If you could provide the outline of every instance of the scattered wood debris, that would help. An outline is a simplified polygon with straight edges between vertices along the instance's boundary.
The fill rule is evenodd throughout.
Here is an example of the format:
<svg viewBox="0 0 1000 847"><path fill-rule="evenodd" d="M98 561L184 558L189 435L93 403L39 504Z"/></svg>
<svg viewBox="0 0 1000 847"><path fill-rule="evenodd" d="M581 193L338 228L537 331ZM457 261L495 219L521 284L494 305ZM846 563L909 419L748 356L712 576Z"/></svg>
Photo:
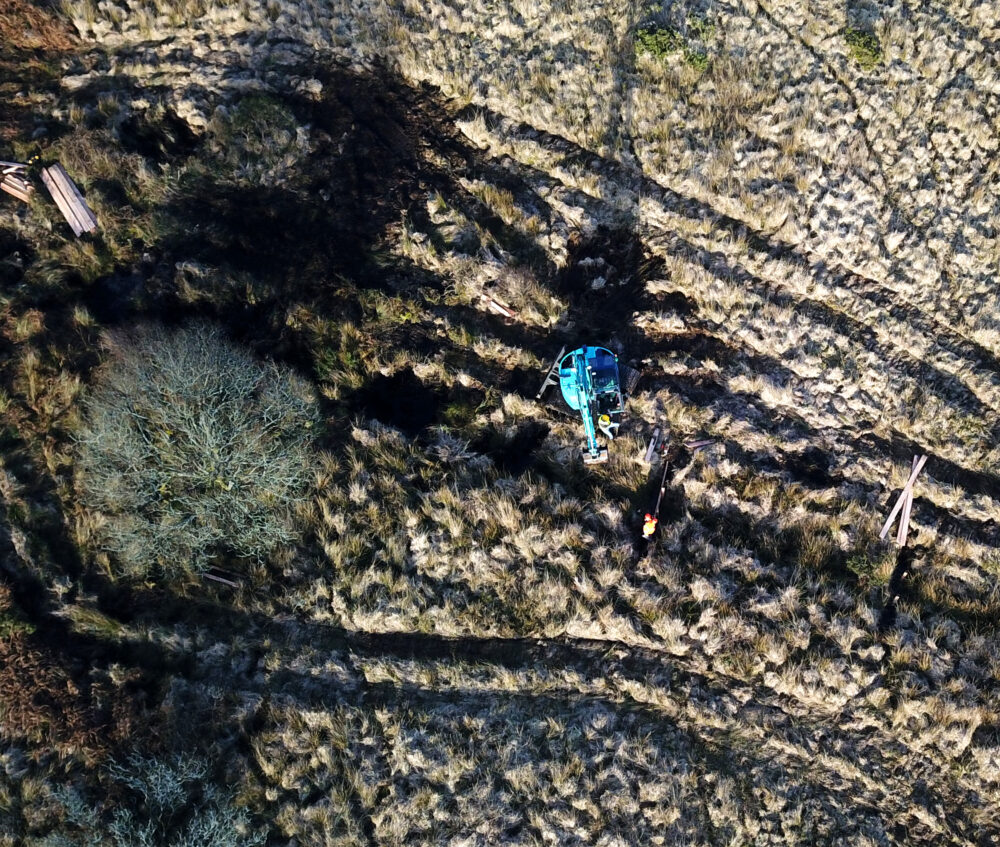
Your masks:
<svg viewBox="0 0 1000 847"><path fill-rule="evenodd" d="M41 178L47 189L77 237L97 228L97 219L92 210L88 207L78 189L61 165L57 163L41 170Z"/></svg>
<svg viewBox="0 0 1000 847"><path fill-rule="evenodd" d="M642 461L647 464L651 464L654 456L658 453L661 443L661 427L657 426L654 429Z"/></svg>
<svg viewBox="0 0 1000 847"><path fill-rule="evenodd" d="M699 439L683 442L683 447L690 451L690 458L687 465L676 473L673 479L674 484L681 483L694 466L694 461L697 454L701 451L718 443L715 439Z"/></svg>
<svg viewBox="0 0 1000 847"><path fill-rule="evenodd" d="M652 464L655 457L665 455L668 449L667 444L669 432L663 430L660 426L655 426L642 461L647 464ZM713 439L696 439L682 442L683 446L693 455L717 442Z"/></svg>
<svg viewBox="0 0 1000 847"><path fill-rule="evenodd" d="M884 540L894 520L902 512L899 526L897 531L896 540L899 545L905 547L909 520L913 499L913 487L917 477L928 459L927 455L920 455L913 458L911 468L911 473L886 521L880 531L879 538Z"/></svg>
<svg viewBox="0 0 1000 847"><path fill-rule="evenodd" d="M27 177L27 165L20 163L0 161L0 189L18 199L27 202L34 190Z"/></svg>

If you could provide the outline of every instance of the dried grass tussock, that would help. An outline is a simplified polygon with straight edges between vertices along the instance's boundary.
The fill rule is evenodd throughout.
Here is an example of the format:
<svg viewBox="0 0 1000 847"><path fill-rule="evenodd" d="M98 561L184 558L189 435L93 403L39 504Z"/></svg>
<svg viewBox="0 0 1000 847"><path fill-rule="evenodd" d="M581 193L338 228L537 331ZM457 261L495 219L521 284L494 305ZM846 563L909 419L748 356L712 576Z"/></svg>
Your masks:
<svg viewBox="0 0 1000 847"><path fill-rule="evenodd" d="M1000 834L1000 473L1000 329L997 165L1000 80L991 58L999 27L989 3L876 3L391 0L67 0L31 13L34 33L2 50L32 50L46 89L0 112L4 157L61 160L102 222L98 234L74 240L44 196L0 212L0 847L168 839L239 845L982 845ZM552 357L583 342L608 345L641 374L606 465L580 463L580 422L534 397ZM677 445L654 539L642 542L638 524L660 488L660 469L639 461L656 425ZM930 457L915 490L907 555L877 536L919 453ZM8 32L17 4L0 5L0 32Z"/></svg>

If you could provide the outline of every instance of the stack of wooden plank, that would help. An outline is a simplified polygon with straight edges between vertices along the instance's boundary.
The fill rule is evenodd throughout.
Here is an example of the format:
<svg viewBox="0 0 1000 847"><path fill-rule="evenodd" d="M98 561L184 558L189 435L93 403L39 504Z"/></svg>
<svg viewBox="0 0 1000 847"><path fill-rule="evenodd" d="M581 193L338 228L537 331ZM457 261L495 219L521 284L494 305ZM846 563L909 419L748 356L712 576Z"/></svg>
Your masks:
<svg viewBox="0 0 1000 847"><path fill-rule="evenodd" d="M97 228L97 217L87 205L79 191L62 166L57 163L41 170L42 180L56 204L73 230L78 238L82 233L91 231Z"/></svg>
<svg viewBox="0 0 1000 847"><path fill-rule="evenodd" d="M19 163L0 161L0 189L9 194L25 202L28 201L33 189L27 177L27 165Z"/></svg>

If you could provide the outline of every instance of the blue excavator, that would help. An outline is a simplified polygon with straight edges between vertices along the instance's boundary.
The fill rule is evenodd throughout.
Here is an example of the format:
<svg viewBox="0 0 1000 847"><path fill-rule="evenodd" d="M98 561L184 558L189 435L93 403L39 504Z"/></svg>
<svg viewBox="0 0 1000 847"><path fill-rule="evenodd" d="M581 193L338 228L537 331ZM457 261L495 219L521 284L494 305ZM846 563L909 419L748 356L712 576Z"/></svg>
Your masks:
<svg viewBox="0 0 1000 847"><path fill-rule="evenodd" d="M567 353L563 349L557 357L536 397L540 400L548 386L558 380L563 398L567 406L582 417L586 439L582 452L585 465L607 461L609 449L598 440L599 431L611 442L617 434L624 408L617 356L605 347L584 346Z"/></svg>

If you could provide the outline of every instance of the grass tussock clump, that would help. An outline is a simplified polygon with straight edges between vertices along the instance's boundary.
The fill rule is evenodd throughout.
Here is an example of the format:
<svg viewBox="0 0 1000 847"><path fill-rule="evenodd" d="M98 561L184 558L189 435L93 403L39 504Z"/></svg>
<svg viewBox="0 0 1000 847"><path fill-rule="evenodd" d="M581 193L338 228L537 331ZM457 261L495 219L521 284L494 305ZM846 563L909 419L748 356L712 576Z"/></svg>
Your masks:
<svg viewBox="0 0 1000 847"><path fill-rule="evenodd" d="M256 560L295 537L288 513L308 485L311 463L310 447L317 418L314 396L304 381L286 368L260 362L222 338L206 323L173 332L150 325L129 336L110 339L111 355L86 403L86 421L79 434L79 484L84 503L97 514L99 546L113 556L116 572L128 577L177 576L199 572L215 557L226 554Z"/></svg>
<svg viewBox="0 0 1000 847"><path fill-rule="evenodd" d="M308 136L305 130L300 128L292 112L277 98L261 93L255 93L243 98L231 107L218 109L210 125L210 147L217 160L220 173L227 174L237 185L254 186L274 186L283 182L306 149Z"/></svg>
<svg viewBox="0 0 1000 847"><path fill-rule="evenodd" d="M514 309L525 322L542 326L553 325L564 311L564 304L552 294L550 290L538 282L536 275L524 267L504 268L489 293L495 293L505 303Z"/></svg>
<svg viewBox="0 0 1000 847"><path fill-rule="evenodd" d="M59 141L58 155L61 162L87 192L87 202L93 206L99 220L101 237L118 262L135 261L136 255L129 249L133 240L139 239L144 244L152 244L159 235L157 211L170 197L171 174L169 168L159 168L139 154L122 150L110 129L85 130L80 127Z"/></svg>

